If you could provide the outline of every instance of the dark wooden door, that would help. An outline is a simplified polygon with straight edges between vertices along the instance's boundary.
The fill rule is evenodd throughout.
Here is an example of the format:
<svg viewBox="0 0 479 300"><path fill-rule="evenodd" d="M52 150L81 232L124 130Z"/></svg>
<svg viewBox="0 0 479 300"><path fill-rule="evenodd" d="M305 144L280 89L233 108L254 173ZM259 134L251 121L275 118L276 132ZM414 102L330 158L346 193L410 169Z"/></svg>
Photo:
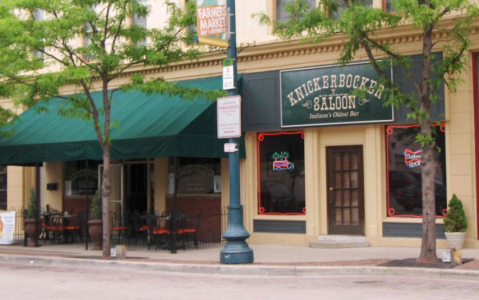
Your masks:
<svg viewBox="0 0 479 300"><path fill-rule="evenodd" d="M327 161L328 207L328 214L329 234L341 234L364 235L364 198L363 175L363 161L362 146L347 146L343 147L327 147Z"/></svg>

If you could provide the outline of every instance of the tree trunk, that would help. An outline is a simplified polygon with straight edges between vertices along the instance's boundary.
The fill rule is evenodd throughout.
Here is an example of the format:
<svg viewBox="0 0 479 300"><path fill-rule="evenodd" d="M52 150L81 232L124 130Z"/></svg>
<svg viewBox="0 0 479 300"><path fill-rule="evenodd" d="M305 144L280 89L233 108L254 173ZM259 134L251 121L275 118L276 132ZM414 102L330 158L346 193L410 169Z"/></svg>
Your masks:
<svg viewBox="0 0 479 300"><path fill-rule="evenodd" d="M419 93L420 99L420 110L426 114L420 120L420 132L422 136L428 138L422 147L421 170L422 190L423 228L422 235L421 252L417 261L427 263L433 263L438 261L436 251L436 233L435 194L435 177L437 170L437 164L434 158L434 150L436 143L430 139L431 135L431 124L429 116L431 103L430 94L431 55L433 46L432 39L433 26L428 26L424 29L423 40L423 46L420 89Z"/></svg>
<svg viewBox="0 0 479 300"><path fill-rule="evenodd" d="M102 146L103 153L103 157L102 196L102 209L103 231L103 258L110 258L110 219L109 204L111 191L110 170L110 153L111 147L108 142Z"/></svg>
<svg viewBox="0 0 479 300"><path fill-rule="evenodd" d="M435 202L435 177L437 169L436 166L437 165L434 159L434 144L432 145L424 145L422 152L421 168L422 186L422 198L423 220L422 242L421 247L421 252L417 262L433 263L438 261L436 251L436 225ZM429 119L428 122L423 122L421 125L421 134L426 134L431 131Z"/></svg>

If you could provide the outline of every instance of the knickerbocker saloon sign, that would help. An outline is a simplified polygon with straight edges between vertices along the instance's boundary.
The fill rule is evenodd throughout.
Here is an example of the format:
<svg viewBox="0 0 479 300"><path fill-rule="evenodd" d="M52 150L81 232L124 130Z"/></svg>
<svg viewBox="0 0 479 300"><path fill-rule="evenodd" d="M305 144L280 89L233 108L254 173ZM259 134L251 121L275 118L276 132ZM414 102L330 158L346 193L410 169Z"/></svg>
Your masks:
<svg viewBox="0 0 479 300"><path fill-rule="evenodd" d="M378 75L369 63L358 63L341 67L337 66L281 71L282 121L282 127L293 127L350 124L367 123L390 122L394 120L393 108L390 106L384 107L384 86L378 82ZM361 97L352 93L356 90L362 90L365 97ZM391 70L386 73L391 76Z"/></svg>

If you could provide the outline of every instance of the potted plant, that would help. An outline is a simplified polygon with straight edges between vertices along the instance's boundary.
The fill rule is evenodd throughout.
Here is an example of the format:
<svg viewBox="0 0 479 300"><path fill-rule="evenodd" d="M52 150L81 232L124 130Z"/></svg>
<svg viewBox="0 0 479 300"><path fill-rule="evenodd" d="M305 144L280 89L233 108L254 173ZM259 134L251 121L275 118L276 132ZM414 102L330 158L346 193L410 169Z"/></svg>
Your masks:
<svg viewBox="0 0 479 300"><path fill-rule="evenodd" d="M95 245L91 250L102 250L102 239L103 235L102 218L102 203L101 190L102 189L98 188L92 200L92 207L90 211L90 219L88 222L89 230L89 234L91 238Z"/></svg>
<svg viewBox="0 0 479 300"><path fill-rule="evenodd" d="M38 217L37 198L35 189L31 188L30 191L29 203L28 203L24 221L25 227L25 232L28 238L28 242L27 247L38 247L38 235L39 237L38 230Z"/></svg>
<svg viewBox="0 0 479 300"><path fill-rule="evenodd" d="M452 198L449 202L446 217L444 218L445 230L445 234L451 249L455 249L460 250L463 246L467 228L468 228L468 224L461 200L454 194Z"/></svg>

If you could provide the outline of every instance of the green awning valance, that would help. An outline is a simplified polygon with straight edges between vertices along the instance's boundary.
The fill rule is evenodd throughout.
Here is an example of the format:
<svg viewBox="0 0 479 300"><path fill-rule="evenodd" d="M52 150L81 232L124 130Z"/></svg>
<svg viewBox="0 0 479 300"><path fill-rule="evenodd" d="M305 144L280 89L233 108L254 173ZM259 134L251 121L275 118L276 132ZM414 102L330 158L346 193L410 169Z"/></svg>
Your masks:
<svg viewBox="0 0 479 300"><path fill-rule="evenodd" d="M196 99L192 101L186 101L180 98L157 94L149 96L138 91L132 92L116 91L112 105L111 120L120 122L120 130L112 129L112 144L111 159L140 159L175 156L186 157L206 157L215 158L228 157L222 147L227 140L217 140L216 117L216 104L202 99ZM20 121L13 125L13 136L0 139L0 165L23 165L51 161L102 160L102 153L93 128L93 121L87 122L78 118L65 119L57 114L61 100L55 99L47 104L49 112L37 114L32 107L20 115ZM181 81L182 84L207 90L222 88L222 77ZM101 92L95 92L92 97L97 101L101 101ZM241 150L244 158L244 145Z"/></svg>

